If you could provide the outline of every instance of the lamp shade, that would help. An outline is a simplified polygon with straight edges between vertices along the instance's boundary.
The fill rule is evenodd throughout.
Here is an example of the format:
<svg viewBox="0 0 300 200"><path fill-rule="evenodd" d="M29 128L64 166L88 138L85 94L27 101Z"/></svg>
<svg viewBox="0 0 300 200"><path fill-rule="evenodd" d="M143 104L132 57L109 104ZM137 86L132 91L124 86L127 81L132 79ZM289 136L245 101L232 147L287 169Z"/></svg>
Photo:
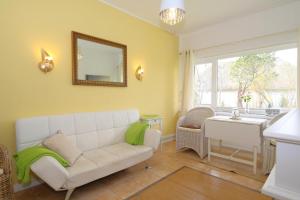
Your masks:
<svg viewBox="0 0 300 200"><path fill-rule="evenodd" d="M184 0L162 0L161 4L160 17L163 22L172 26L180 22L184 19L185 13Z"/></svg>
<svg viewBox="0 0 300 200"><path fill-rule="evenodd" d="M177 8L183 10L185 10L184 1L185 0L162 0L161 4L161 8L160 11L161 11L171 8Z"/></svg>

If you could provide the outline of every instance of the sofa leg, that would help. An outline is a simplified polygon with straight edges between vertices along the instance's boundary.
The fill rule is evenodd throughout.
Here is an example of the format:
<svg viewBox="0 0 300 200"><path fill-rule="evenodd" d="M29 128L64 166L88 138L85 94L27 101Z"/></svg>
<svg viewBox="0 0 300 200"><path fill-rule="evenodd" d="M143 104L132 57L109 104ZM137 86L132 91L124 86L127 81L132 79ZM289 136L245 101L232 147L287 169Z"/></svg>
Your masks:
<svg viewBox="0 0 300 200"><path fill-rule="evenodd" d="M65 200L69 200L71 195L75 189L76 188L72 189L69 189L67 192L66 197L65 195Z"/></svg>

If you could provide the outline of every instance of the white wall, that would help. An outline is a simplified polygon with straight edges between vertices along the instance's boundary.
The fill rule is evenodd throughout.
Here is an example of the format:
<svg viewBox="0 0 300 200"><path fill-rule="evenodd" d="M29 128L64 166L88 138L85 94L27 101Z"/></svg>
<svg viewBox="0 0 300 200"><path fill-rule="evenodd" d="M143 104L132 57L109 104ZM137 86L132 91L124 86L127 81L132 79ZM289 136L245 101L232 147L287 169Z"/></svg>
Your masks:
<svg viewBox="0 0 300 200"><path fill-rule="evenodd" d="M290 44L296 44L298 41L298 31L296 30L294 31L289 31L281 33L274 34L266 36L249 39L241 41L233 42L232 43L223 45L210 47L198 50L194 52L195 56L195 61L198 62L198 61L203 59L204 58L209 58L217 56L219 57L222 56L226 57L227 56L236 55L236 53L240 53L242 52L244 53L253 50L261 49L262 50L266 50L270 48L268 47L272 47L276 46L282 48L289 46L286 48L290 48Z"/></svg>
<svg viewBox="0 0 300 200"><path fill-rule="evenodd" d="M286 32L298 30L298 27L300 27L300 2L297 2L274 8L261 12L244 17L239 18L214 25L204 28L192 33L180 35L180 51L187 49L203 49L211 47L218 46L251 39Z"/></svg>

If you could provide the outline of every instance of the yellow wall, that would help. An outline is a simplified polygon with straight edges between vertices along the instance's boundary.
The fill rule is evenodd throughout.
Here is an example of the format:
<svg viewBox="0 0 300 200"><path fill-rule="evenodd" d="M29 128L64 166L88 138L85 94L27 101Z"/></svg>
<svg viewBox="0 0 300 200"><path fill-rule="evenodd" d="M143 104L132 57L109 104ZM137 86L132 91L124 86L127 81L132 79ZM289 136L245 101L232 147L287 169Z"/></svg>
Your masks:
<svg viewBox="0 0 300 200"><path fill-rule="evenodd" d="M177 105L176 85L178 58L178 38L171 34L151 25L132 17L101 3L96 0L53 0L49 1L41 0L0 0L0 96L0 143L5 144L13 153L15 149L15 119L33 116L81 112L138 108L141 113L156 113L162 115L164 119L164 134L174 133L176 119ZM123 88L80 86L73 86L71 79L71 34L72 30L121 43L126 44L128 49L128 88ZM43 74L37 67L40 60L40 51L42 47L54 56L55 70L48 74ZM134 74L135 69L141 64L145 69L145 75L143 83L136 80Z"/></svg>

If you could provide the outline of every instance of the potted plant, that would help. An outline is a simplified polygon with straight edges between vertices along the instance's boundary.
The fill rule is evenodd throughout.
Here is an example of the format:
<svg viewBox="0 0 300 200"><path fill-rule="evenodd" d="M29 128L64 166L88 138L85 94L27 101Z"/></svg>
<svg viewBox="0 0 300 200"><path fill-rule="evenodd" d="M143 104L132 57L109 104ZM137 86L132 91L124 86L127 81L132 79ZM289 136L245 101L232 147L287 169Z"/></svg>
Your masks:
<svg viewBox="0 0 300 200"><path fill-rule="evenodd" d="M246 94L248 95L245 95L241 97L242 101L246 104L245 112L248 113L250 113L249 104L252 98L250 94Z"/></svg>

